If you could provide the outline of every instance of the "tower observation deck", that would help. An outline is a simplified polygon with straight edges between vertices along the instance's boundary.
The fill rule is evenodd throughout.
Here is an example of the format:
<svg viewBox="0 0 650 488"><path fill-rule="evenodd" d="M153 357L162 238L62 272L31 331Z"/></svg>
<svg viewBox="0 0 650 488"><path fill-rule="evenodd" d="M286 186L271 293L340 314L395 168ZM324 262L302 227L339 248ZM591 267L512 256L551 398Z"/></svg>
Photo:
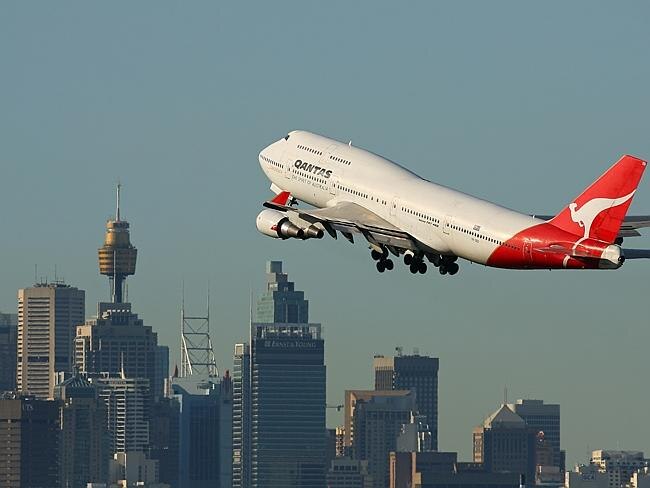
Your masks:
<svg viewBox="0 0 650 488"><path fill-rule="evenodd" d="M99 268L100 274L104 275L109 277L111 284L111 293L112 301L116 303L122 303L123 299L123 294L124 282L127 276L135 274L137 254L137 249L130 243L129 222L120 219L120 193L121 185L117 184L117 198L115 219L107 221L104 245L98 250Z"/></svg>

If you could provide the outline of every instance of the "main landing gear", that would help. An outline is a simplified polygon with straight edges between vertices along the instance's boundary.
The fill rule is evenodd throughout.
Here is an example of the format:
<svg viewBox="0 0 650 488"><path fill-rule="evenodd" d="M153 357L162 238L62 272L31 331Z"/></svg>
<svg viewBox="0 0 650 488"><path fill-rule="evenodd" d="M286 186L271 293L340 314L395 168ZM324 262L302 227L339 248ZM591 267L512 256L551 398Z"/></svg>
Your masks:
<svg viewBox="0 0 650 488"><path fill-rule="evenodd" d="M441 275L454 275L459 271L459 267L456 262L457 258L456 256L443 256L436 254L427 254L426 257L433 266L438 268L438 270ZM404 255L404 263L408 266L411 273L416 274L418 273L423 274L427 272L427 265L424 261L424 255L420 254L415 254L408 250Z"/></svg>
<svg viewBox="0 0 650 488"><path fill-rule="evenodd" d="M408 266L411 273L416 275L417 273L424 274L427 270L427 266L420 255L416 255L412 253L404 253L404 263Z"/></svg>
<svg viewBox="0 0 650 488"><path fill-rule="evenodd" d="M456 261L458 256L442 256L438 254L431 254L415 253L409 250L404 253L403 258L404 264L408 266L411 274L424 274L428 271L428 266L424 259L426 258L433 266L438 268L440 275L454 275L459 271L459 267ZM371 258L375 261L377 270L382 274L385 270L394 270L394 263L389 257L388 249L382 245L379 247L373 247L371 251Z"/></svg>
<svg viewBox="0 0 650 488"><path fill-rule="evenodd" d="M376 267L379 272L382 273L386 270L391 270L394 268L394 264L392 260L388 258L388 251L385 247L381 247L381 251L374 249L371 252L371 256L376 262Z"/></svg>

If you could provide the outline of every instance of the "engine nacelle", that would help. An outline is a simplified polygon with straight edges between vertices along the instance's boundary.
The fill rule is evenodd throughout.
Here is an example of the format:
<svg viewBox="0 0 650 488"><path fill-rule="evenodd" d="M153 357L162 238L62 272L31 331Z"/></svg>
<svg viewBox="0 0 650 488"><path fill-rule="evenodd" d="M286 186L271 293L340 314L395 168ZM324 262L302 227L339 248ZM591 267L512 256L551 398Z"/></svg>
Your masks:
<svg viewBox="0 0 650 488"><path fill-rule="evenodd" d="M259 213L256 219L256 224L258 231L267 236L284 239L293 238L303 239L305 236L303 229L292 223L286 215L276 210L266 209Z"/></svg>

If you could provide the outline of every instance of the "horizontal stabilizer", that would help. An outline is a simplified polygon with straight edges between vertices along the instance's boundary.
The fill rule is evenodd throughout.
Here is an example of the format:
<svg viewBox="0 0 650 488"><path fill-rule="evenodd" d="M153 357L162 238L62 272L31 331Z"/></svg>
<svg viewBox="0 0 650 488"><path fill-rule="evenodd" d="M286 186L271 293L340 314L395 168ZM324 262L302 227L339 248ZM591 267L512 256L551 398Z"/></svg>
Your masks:
<svg viewBox="0 0 650 488"><path fill-rule="evenodd" d="M650 250L644 249L622 249L623 256L627 259L650 259Z"/></svg>

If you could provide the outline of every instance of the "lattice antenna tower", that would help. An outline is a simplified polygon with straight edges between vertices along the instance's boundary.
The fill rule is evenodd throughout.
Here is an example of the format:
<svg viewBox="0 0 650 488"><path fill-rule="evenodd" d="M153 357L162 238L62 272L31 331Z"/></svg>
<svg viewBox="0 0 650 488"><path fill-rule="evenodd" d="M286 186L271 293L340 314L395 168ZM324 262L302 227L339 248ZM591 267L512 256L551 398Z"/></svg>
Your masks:
<svg viewBox="0 0 650 488"><path fill-rule="evenodd" d="M210 294L208 285L207 298L206 316L196 316L186 315L185 311L184 292L184 284L183 282L182 293L181 320L181 368L180 377L186 377L192 375L200 375L208 377L218 377L219 374L210 334L209 318L210 312Z"/></svg>

